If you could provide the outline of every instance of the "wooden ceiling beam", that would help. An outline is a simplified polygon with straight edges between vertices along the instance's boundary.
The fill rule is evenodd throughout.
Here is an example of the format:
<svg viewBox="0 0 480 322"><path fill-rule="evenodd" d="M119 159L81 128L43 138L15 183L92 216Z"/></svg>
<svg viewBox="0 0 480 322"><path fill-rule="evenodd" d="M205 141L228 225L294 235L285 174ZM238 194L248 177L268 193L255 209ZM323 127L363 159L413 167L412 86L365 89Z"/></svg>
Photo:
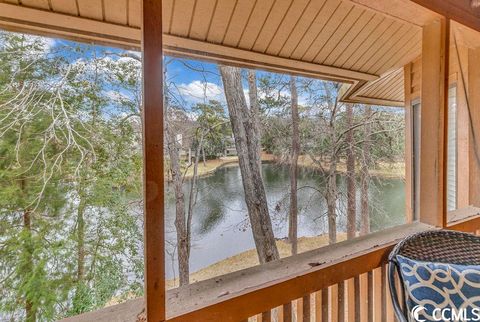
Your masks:
<svg viewBox="0 0 480 322"><path fill-rule="evenodd" d="M141 29L79 17L30 8L4 3L0 3L0 27L8 30L32 33L41 35L52 36L84 42L91 42L136 50L140 50ZM197 59L268 70L276 72L291 73L304 76L351 83L358 81L371 81L377 79L378 75L371 74L335 67L295 60L211 43L170 35L164 34L164 53L169 55Z"/></svg>

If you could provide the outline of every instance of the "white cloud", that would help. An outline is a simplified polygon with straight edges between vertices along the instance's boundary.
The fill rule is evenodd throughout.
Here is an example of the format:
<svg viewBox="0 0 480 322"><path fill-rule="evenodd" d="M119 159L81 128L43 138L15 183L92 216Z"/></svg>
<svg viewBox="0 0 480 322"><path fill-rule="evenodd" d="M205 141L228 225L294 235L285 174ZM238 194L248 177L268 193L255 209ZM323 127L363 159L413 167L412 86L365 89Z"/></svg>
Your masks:
<svg viewBox="0 0 480 322"><path fill-rule="evenodd" d="M194 102L202 102L212 100L224 101L224 94L222 88L216 84L208 82L202 82L198 80L194 80L188 84L181 83L183 84L178 85L178 89L181 95L184 96L184 99Z"/></svg>

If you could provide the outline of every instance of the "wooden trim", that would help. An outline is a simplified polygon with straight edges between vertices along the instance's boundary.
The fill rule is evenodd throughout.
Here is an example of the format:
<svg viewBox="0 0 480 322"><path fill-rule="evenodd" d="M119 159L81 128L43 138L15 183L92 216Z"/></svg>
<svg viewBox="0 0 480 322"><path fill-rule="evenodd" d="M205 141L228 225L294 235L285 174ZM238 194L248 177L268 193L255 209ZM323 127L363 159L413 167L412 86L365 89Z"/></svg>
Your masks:
<svg viewBox="0 0 480 322"><path fill-rule="evenodd" d="M4 3L0 3L0 27L10 30L50 36L56 36L79 41L88 42L97 42L101 44L107 44L119 47L134 48L139 49L140 45L141 33L140 29L83 18L36 9Z"/></svg>
<svg viewBox="0 0 480 322"><path fill-rule="evenodd" d="M404 68L404 84L405 100L404 104L405 112L405 175L406 181L405 186L406 218L407 223L413 222L414 216L414 166L413 161L414 163L413 153L414 155L413 142L413 108L411 95L412 63L408 63Z"/></svg>
<svg viewBox="0 0 480 322"><path fill-rule="evenodd" d="M480 227L480 208L471 206L463 208L448 212L448 224L447 228L453 230L468 232L472 232L478 230Z"/></svg>
<svg viewBox="0 0 480 322"><path fill-rule="evenodd" d="M4 3L0 3L0 27L5 29L49 36L56 36L77 41L92 42L138 50L140 46L141 30L137 28L120 25L36 9ZM378 75L371 74L335 67L275 56L191 39L172 35L163 34L164 52L169 55L192 58L245 67L259 68L277 72L297 74L297 75L352 83L359 80L368 81L377 79Z"/></svg>
<svg viewBox="0 0 480 322"><path fill-rule="evenodd" d="M286 72L306 76L321 78L329 80L347 81L351 83L358 80L369 81L378 79L378 75L369 74L340 68L291 59L230 47L169 35L164 35L165 49L165 53L170 55L187 57L213 61L223 63L258 68L262 68L278 72Z"/></svg>
<svg viewBox="0 0 480 322"><path fill-rule="evenodd" d="M449 24L448 19L440 19L424 27L423 34L422 67L422 87L421 91L422 105L420 167L421 171L420 180L420 218L421 222L439 227L445 227L446 223L446 149L446 120L448 109L448 58Z"/></svg>
<svg viewBox="0 0 480 322"><path fill-rule="evenodd" d="M468 97L467 101L470 106L466 108L469 109L469 118L468 123L464 126L468 126L469 140L468 138L469 146L468 152L469 168L469 204L475 206L480 206L480 135L479 131L480 117L480 69L477 64L480 63L480 49L469 49L468 90Z"/></svg>
<svg viewBox="0 0 480 322"><path fill-rule="evenodd" d="M164 228L164 169L163 160L164 142L163 137L164 133L163 114L163 66L162 43L162 0L144 0L142 9L143 15L142 42L143 64L143 129L144 173L144 212L145 220L144 224L145 230L144 238L145 258L145 281L146 313L148 321L164 321L166 316L165 299L165 262L164 251L165 247Z"/></svg>
<svg viewBox="0 0 480 322"><path fill-rule="evenodd" d="M445 17L478 31L480 31L480 12L478 9L474 9L470 7L470 1L460 0L409 0L431 10Z"/></svg>

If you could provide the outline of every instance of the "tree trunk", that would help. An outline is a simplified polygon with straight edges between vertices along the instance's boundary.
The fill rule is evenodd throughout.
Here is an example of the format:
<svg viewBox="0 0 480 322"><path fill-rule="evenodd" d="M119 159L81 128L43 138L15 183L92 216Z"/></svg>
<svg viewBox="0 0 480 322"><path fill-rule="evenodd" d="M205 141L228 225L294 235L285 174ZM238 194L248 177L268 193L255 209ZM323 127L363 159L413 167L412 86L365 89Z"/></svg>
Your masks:
<svg viewBox="0 0 480 322"><path fill-rule="evenodd" d="M202 144L201 148L203 163L204 169L206 166L206 160L205 151L203 146Z"/></svg>
<svg viewBox="0 0 480 322"><path fill-rule="evenodd" d="M353 130L349 130L346 136L347 152L347 158L346 162L347 170L347 233L347 239L355 238L356 232L356 183L355 162L354 141ZM353 107L351 104L347 104L346 108L347 128L351 129L353 125Z"/></svg>
<svg viewBox="0 0 480 322"><path fill-rule="evenodd" d="M80 192L80 200L79 205L77 211L77 284L83 281L85 274L85 221L84 216L86 205L85 199L82 195L82 192Z"/></svg>
<svg viewBox="0 0 480 322"><path fill-rule="evenodd" d="M176 210L175 223L177 239L178 266L179 270L179 280L180 286L189 284L189 244L185 211L185 205L184 194L182 184L182 177L179 158L180 148L175 135L172 130L169 134L170 141L168 145L168 149L170 160L170 169L171 171L175 197L175 204Z"/></svg>
<svg viewBox="0 0 480 322"><path fill-rule="evenodd" d="M191 183L190 188L188 208L187 215L187 223L186 227L188 244L188 258L190 254L191 242L190 244L191 238L191 229L193 214L194 207L196 203L197 197L197 189L198 169L200 149L203 151L204 133L202 132L200 139L199 144L195 152L195 158L193 170L193 175L190 182Z"/></svg>
<svg viewBox="0 0 480 322"><path fill-rule="evenodd" d="M260 117L260 110L258 100L258 95L256 79L256 74L255 70L248 70L249 99L250 103L250 113L252 118L252 122L254 127L254 131L257 139L257 147L259 158L259 164L261 170L261 140Z"/></svg>
<svg viewBox="0 0 480 322"><path fill-rule="evenodd" d="M326 197L327 205L327 212L329 235L329 244L333 244L337 242L336 212L337 191L336 174L336 160L332 160L330 164L329 168Z"/></svg>
<svg viewBox="0 0 480 322"><path fill-rule="evenodd" d="M298 215L297 194L298 160L300 149L299 124L298 101L296 82L296 78L292 76L290 79L291 101L292 132L292 145L291 152L290 175L290 200L289 223L289 232L288 237L291 244L291 252L294 256L298 252L297 247Z"/></svg>
<svg viewBox="0 0 480 322"><path fill-rule="evenodd" d="M224 87L228 110L234 136L239 163L250 222L259 260L261 264L279 259L279 255L275 240L267 203L266 195L261 175L260 161L259 148L258 150L259 140L251 114L248 109L242 86L241 70L236 67L224 66L220 66L220 70Z"/></svg>
<svg viewBox="0 0 480 322"><path fill-rule="evenodd" d="M32 251L33 251L31 243L32 243L31 213L31 210L25 209L23 213L23 230L25 231L27 238L24 242L23 249L26 255L25 258L24 269L27 276L31 277L33 272L34 267ZM35 322L37 313L32 300L30 297L30 294L26 293L25 296L25 308L26 322ZM20 182L22 193L26 195L26 180L22 179Z"/></svg>
<svg viewBox="0 0 480 322"><path fill-rule="evenodd" d="M364 138L365 138L362 149L361 179L361 215L360 234L363 235L368 234L370 231L369 199L369 192L370 177L368 165L369 165L370 155L371 128L369 120L371 116L371 107L367 105L365 108L365 118L367 121L364 127Z"/></svg>

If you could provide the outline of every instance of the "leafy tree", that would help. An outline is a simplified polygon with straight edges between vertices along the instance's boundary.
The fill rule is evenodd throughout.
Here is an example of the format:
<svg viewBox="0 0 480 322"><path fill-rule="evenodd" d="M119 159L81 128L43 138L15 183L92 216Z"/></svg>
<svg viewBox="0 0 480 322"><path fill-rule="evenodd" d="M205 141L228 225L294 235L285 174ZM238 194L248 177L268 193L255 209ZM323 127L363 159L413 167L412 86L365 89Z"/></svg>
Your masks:
<svg viewBox="0 0 480 322"><path fill-rule="evenodd" d="M134 292L141 292L142 265L141 250L140 217L133 215L141 207L141 155L136 124L123 118L130 105L117 103L108 95L111 84L112 69L106 67L116 62L106 55L99 55L88 46L66 45L53 47L43 38L4 32L0 34L0 189L0 311L14 319L30 321L51 320L101 307L114 298Z"/></svg>
<svg viewBox="0 0 480 322"><path fill-rule="evenodd" d="M208 104L200 103L194 106L193 111L198 115L196 121L198 129L205 132L203 139L203 148L207 157L216 157L224 152L227 143L225 139L231 136L231 129L228 123L228 119L223 105L219 102L211 99ZM193 146L196 147L199 143L198 138Z"/></svg>

